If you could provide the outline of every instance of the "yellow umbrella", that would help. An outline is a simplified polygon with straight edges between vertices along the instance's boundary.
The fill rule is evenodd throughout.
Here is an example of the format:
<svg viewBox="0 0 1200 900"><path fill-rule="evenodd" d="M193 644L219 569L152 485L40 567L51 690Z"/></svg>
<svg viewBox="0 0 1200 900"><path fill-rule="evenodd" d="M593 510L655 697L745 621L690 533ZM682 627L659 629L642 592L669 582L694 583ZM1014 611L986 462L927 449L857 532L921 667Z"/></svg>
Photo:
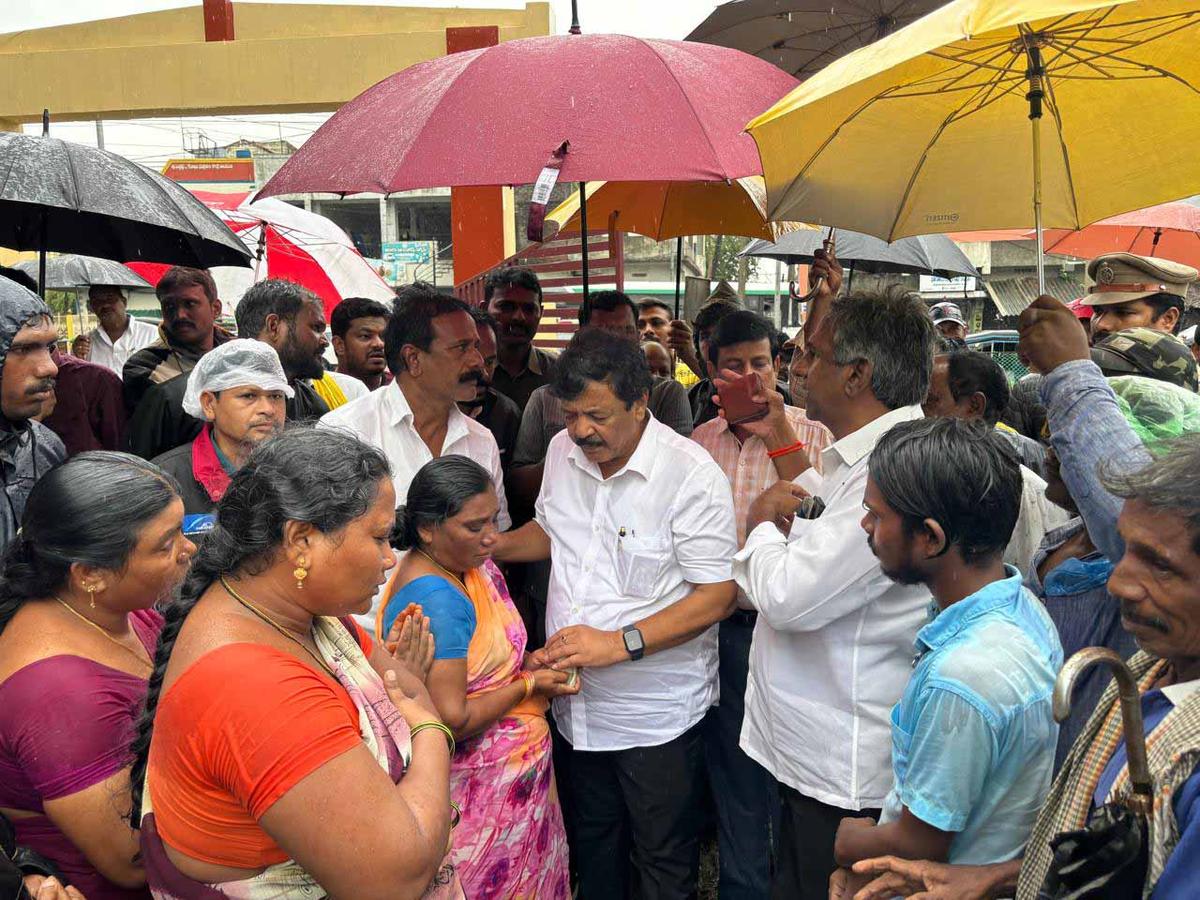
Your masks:
<svg viewBox="0 0 1200 900"><path fill-rule="evenodd" d="M956 0L895 33L829 64L748 125L764 164L770 218L829 223L888 239L929 233L1029 226L1032 219L1042 251L1042 226L1076 230L1111 215L1194 194L1200 187L1200 0L1133 0L1115 5L1091 0Z"/></svg>
<svg viewBox="0 0 1200 900"><path fill-rule="evenodd" d="M589 182L586 187L588 216L599 215L603 221L616 214L615 228L625 233L636 233L658 241L700 234L723 234L775 240L782 234L800 227L793 223L771 223L766 220L766 190L761 176L749 176L732 181L698 182L641 181ZM545 217L545 232L548 239L558 232L580 230L579 195L573 194Z"/></svg>
<svg viewBox="0 0 1200 900"><path fill-rule="evenodd" d="M675 313L678 318L681 286L682 237L700 234L736 235L775 241L782 234L809 226L796 223L768 223L765 211L766 193L762 176L748 176L731 181L699 182L650 181L590 182L586 185L587 214L613 220L617 231L639 234L659 241L676 237L675 281ZM546 241L558 233L583 230L579 194L572 194L546 216L544 230Z"/></svg>

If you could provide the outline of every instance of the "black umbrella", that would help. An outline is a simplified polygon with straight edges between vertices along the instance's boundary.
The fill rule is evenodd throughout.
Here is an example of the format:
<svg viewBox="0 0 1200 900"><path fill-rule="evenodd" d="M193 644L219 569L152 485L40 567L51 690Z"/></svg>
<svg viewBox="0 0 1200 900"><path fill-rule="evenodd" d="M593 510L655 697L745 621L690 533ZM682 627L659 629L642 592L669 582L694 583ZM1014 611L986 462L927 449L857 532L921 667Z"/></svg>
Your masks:
<svg viewBox="0 0 1200 900"><path fill-rule="evenodd" d="M905 238L890 244L873 236L836 228L836 254L839 261L856 271L874 274L893 273L912 273L937 275L942 277L979 276L978 272L958 246L946 235L931 235ZM811 264L814 260L813 251L821 249L827 234L825 230L803 229L782 235L774 242L754 240L741 251L740 256L776 259L788 264Z"/></svg>
<svg viewBox="0 0 1200 900"><path fill-rule="evenodd" d="M120 155L44 136L0 132L0 245L16 250L55 251L119 260L167 263L203 268L221 265L250 266L250 254L243 244L211 210L178 184Z"/></svg>
<svg viewBox="0 0 1200 900"><path fill-rule="evenodd" d="M62 255L46 259L46 287L50 289L67 290L96 285L101 285L152 290L152 285L124 264L111 260L79 255ZM39 275L39 261L26 261L18 263L14 266L36 280Z"/></svg>
<svg viewBox="0 0 1200 900"><path fill-rule="evenodd" d="M885 36L943 5L946 0L736 0L719 5L686 39L742 50L772 63L802 80L842 55Z"/></svg>

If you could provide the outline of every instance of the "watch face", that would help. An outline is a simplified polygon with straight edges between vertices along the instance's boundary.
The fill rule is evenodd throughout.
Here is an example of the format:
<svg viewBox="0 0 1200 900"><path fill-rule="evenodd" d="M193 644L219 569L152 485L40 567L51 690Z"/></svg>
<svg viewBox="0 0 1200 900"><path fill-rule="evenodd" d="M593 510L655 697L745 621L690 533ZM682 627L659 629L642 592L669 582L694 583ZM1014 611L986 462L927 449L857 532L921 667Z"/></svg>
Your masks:
<svg viewBox="0 0 1200 900"><path fill-rule="evenodd" d="M623 633L623 638L627 651L631 653L636 653L644 650L644 640L639 630L630 630Z"/></svg>

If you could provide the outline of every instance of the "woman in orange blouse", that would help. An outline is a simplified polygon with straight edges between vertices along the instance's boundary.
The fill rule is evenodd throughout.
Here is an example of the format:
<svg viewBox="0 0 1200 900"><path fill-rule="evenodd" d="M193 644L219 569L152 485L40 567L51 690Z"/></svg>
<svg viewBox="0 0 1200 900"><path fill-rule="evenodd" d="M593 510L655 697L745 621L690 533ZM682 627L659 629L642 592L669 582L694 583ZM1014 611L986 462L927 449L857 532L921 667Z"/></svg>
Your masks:
<svg viewBox="0 0 1200 900"><path fill-rule="evenodd" d="M370 640L348 615L365 612L395 559L389 545L396 500L384 457L348 434L297 428L260 446L233 479L217 511L217 527L204 538L177 604L167 610L143 718L134 747L134 809L141 811L142 849L149 885L157 898L260 898L286 896L360 898L462 897L456 874L446 862L451 824L449 764L452 741L422 682L433 658L427 620L420 615L405 621L394 656Z"/></svg>

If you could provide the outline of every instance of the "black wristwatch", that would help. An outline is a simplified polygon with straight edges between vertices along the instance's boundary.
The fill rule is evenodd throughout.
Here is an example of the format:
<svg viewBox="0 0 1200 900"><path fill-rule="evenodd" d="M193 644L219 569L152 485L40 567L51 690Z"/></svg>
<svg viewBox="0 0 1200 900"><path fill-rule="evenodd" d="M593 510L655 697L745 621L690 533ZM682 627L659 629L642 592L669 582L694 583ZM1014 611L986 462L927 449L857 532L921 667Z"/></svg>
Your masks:
<svg viewBox="0 0 1200 900"><path fill-rule="evenodd" d="M639 629L635 625L629 624L622 627L622 639L626 650L633 661L640 660L644 655L645 646L643 637Z"/></svg>

